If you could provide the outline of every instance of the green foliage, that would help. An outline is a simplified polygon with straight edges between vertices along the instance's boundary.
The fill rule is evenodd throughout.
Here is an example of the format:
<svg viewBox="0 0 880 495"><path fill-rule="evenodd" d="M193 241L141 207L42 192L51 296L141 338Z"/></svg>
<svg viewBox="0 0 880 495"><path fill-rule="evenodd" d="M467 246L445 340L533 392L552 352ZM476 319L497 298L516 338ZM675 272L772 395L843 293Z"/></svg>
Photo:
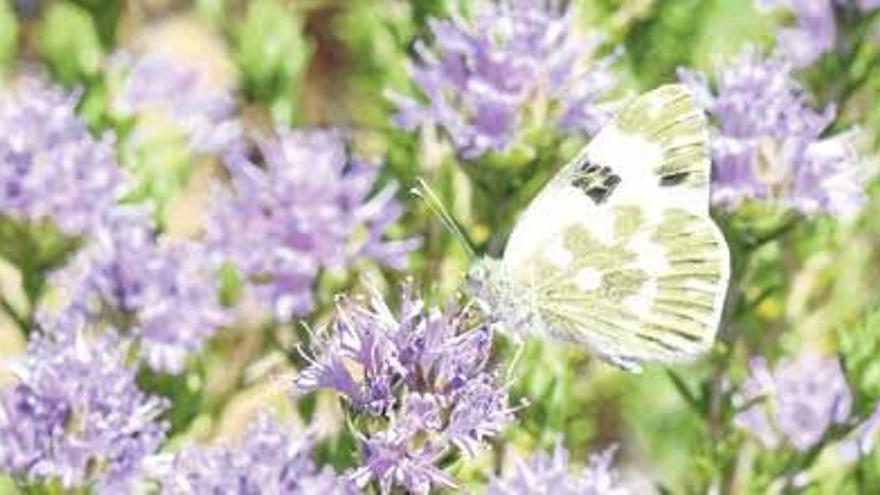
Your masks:
<svg viewBox="0 0 880 495"><path fill-rule="evenodd" d="M87 81L99 76L105 54L95 22L86 10L72 3L62 1L52 4L44 15L39 27L38 36L38 45L41 56L60 79L69 84L82 81Z"/></svg>
<svg viewBox="0 0 880 495"><path fill-rule="evenodd" d="M415 35L406 18L407 10L404 5L387 5L367 0L352 0L344 11L336 15L336 20L332 24L332 29L346 47L352 62L351 71L345 76L350 80L352 99L357 103L358 111L351 115L357 126L385 127L388 122L390 106L383 96L385 89L405 86L408 81L404 44Z"/></svg>
<svg viewBox="0 0 880 495"><path fill-rule="evenodd" d="M298 14L278 0L256 0L249 3L245 19L234 28L235 55L242 77L243 90L248 97L267 106L274 120L283 123L288 123L297 119L297 103L301 86L300 82L311 52L310 47L302 33L303 22Z"/></svg>
<svg viewBox="0 0 880 495"><path fill-rule="evenodd" d="M857 399L856 408L862 412L869 413L877 399L880 399L880 362L877 358L880 353L880 312L871 310L863 320L853 325L842 325L837 329L836 336L839 343L839 348L847 374L854 389Z"/></svg>
<svg viewBox="0 0 880 495"><path fill-rule="evenodd" d="M200 366L183 375L171 375L160 373L143 368L138 375L137 380L139 387L148 394L166 397L169 401L171 407L165 414L163 418L169 422L171 436L185 432L195 419L204 410L204 371Z"/></svg>
<svg viewBox="0 0 880 495"><path fill-rule="evenodd" d="M14 58L17 46L18 28L18 24L14 15L8 3L5 2L0 5L0 83L8 68L8 66Z"/></svg>
<svg viewBox="0 0 880 495"><path fill-rule="evenodd" d="M121 148L121 163L131 171L135 187L128 193L128 200L137 202L150 200L158 207L157 218L163 217L164 211L173 197L181 191L200 163L194 163L193 154L189 147L189 142L184 134L172 127L156 126L154 122L141 122L142 127L140 134L141 139L126 141Z"/></svg>
<svg viewBox="0 0 880 495"><path fill-rule="evenodd" d="M626 55L630 62L633 73L637 75L640 89L644 90L675 79L675 68L686 65L693 56L697 47L696 42L705 28L704 20L718 0L683 0L681 1L661 1L654 3L650 14L636 21L627 34L625 40Z"/></svg>

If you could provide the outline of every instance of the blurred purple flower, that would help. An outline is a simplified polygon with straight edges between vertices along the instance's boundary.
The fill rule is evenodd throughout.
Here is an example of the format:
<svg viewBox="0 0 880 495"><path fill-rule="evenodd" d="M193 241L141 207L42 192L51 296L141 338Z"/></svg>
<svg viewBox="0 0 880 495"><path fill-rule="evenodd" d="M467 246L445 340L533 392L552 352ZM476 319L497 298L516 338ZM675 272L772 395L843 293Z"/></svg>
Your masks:
<svg viewBox="0 0 880 495"><path fill-rule="evenodd" d="M841 215L853 214L861 208L865 200L863 188L865 179L851 135L843 134L828 138L820 137L834 119L835 111L832 107L820 113L808 104L803 90L790 74L790 67L778 59L766 58L748 49L732 64L721 68L717 75L714 93L703 74L680 70L679 78L690 86L707 110L717 121L717 133L712 140L713 172L712 196L715 203L730 208L735 207L745 199L776 201L805 214L824 212Z"/></svg>
<svg viewBox="0 0 880 495"><path fill-rule="evenodd" d="M57 317L64 318L74 313L81 315L94 324L108 322L120 331L137 339L140 356L152 369L172 373L182 373L186 357L199 351L203 345L228 319L219 302L214 272L203 246L193 242L158 239L148 215L142 210L117 208L106 215L92 242L81 251L69 265L55 274L55 282L68 294L69 304Z"/></svg>
<svg viewBox="0 0 880 495"><path fill-rule="evenodd" d="M518 460L513 470L501 478L493 478L488 485L487 495L551 494L556 495L623 495L631 492L620 481L617 473L611 468L616 448L609 448L601 453L590 456L588 464L581 472L569 473L568 453L559 443L551 456L543 452L538 453L529 461Z"/></svg>
<svg viewBox="0 0 880 495"><path fill-rule="evenodd" d="M448 398L449 419L444 434L445 439L455 445L462 451L474 457L485 440L495 437L511 418L511 412L507 405L508 395L506 390L497 386L494 377L484 373L468 379L461 388L453 389Z"/></svg>
<svg viewBox="0 0 880 495"><path fill-rule="evenodd" d="M420 42L415 46L420 58L412 68L412 78L425 99L425 103L397 94L389 95L397 107L396 124L409 131L424 125L436 125L445 132L459 155L466 159L474 159L488 152L503 152L516 138L517 132L530 125L543 125L548 121L564 131L593 134L609 116L609 110L598 103L615 84L615 79L608 69L615 56L597 60L592 59L599 40L578 34L572 11L556 12L549 8L521 1L477 2L472 20L456 10L449 19L433 19L430 24L434 45L432 49Z"/></svg>
<svg viewBox="0 0 880 495"><path fill-rule="evenodd" d="M207 241L219 256L234 265L245 278L257 301L267 303L277 318L284 320L294 315L304 315L312 309L314 280L322 268L340 269L358 258L369 258L395 268L404 267L408 253L418 245L418 240L389 241L382 238L388 227L400 217L403 211L394 198L395 187L390 185L369 196L376 183L378 169L348 155L339 133L329 131L295 131L279 129L277 138L263 141L260 146L266 168L260 168L241 157L228 159L233 181L232 191L218 191L207 228Z"/></svg>
<svg viewBox="0 0 880 495"><path fill-rule="evenodd" d="M835 10L835 0L754 0L761 9L780 9L788 11L794 16L795 26L780 28L777 33L777 48L783 56L793 63L795 67L804 67L810 65L826 53L834 49L837 33Z"/></svg>
<svg viewBox="0 0 880 495"><path fill-rule="evenodd" d="M413 446L411 438L404 432L390 429L375 434L364 442L364 461L362 466L352 473L351 478L357 485L363 488L372 480L376 480L381 495L393 493L394 486L404 488L406 492L421 495L430 493L432 487L455 488L455 482L439 468L435 466L441 455L441 451L436 450L433 445L427 443L423 446Z"/></svg>
<svg viewBox="0 0 880 495"><path fill-rule="evenodd" d="M753 435L767 448L777 448L783 439L797 450L805 451L820 442L831 425L843 423L849 419L852 397L838 360L834 358L827 358L808 353L804 353L794 359L782 358L771 375L763 358L754 358L750 364L752 374L740 390L737 400L744 409L735 416L735 423Z"/></svg>
<svg viewBox="0 0 880 495"><path fill-rule="evenodd" d="M89 232L103 211L115 202L122 178L114 158L113 137L109 132L97 141L76 114L79 95L50 85L35 76L26 76L0 92L0 214L30 222L53 222L65 235L76 236Z"/></svg>
<svg viewBox="0 0 880 495"><path fill-rule="evenodd" d="M767 366L766 360L762 357L755 357L750 360L749 365L750 376L742 385L735 399L741 409L734 419L734 423L747 431L763 445L768 448L775 448L779 446L780 440L778 435L771 423L771 419L767 412L770 401L775 391L774 379Z"/></svg>
<svg viewBox="0 0 880 495"><path fill-rule="evenodd" d="M197 152L223 154L241 150L245 145L242 125L235 115L235 102L231 93L211 83L208 75L162 54L148 54L137 57L128 53L118 53L110 64L128 72L123 85L113 103L115 111L122 115L131 115L152 111L162 111L179 130L188 136L192 149Z"/></svg>
<svg viewBox="0 0 880 495"><path fill-rule="evenodd" d="M174 454L154 461L151 467L155 478L162 488L161 493L195 494L200 493L225 493L241 495L276 494L305 495L315 494L330 495L354 494L358 492L354 485L328 468L319 469L311 459L312 444L307 438L294 436L279 421L267 414L260 414L246 429L238 443L233 446L187 447Z"/></svg>
<svg viewBox="0 0 880 495"><path fill-rule="evenodd" d="M365 461L352 477L362 486L374 479L384 494L396 485L417 493L426 493L433 486L450 486L453 482L435 464L453 449L473 457L486 440L497 435L512 418L506 387L500 386L488 367L492 335L486 323L470 321L468 310L426 308L409 285L404 288L397 317L388 307L380 295L373 293L367 306L347 299L340 300L331 335L314 344L317 357L307 357L310 365L299 373L295 384L298 394L324 388L337 390L356 412L387 420L387 428L379 432L365 432L363 437Z"/></svg>
<svg viewBox="0 0 880 495"><path fill-rule="evenodd" d="M125 350L109 334L94 338L84 336L81 326L76 331L33 336L26 354L14 369L19 382L3 392L0 402L0 469L23 479L45 481L56 479L66 488L83 487L97 484L98 493L131 493L131 484L141 476L145 458L157 451L164 439L168 426L157 419L168 406L164 400L144 395L135 384L135 371L124 366Z"/></svg>
<svg viewBox="0 0 880 495"><path fill-rule="evenodd" d="M755 0L755 4L762 10L786 10L794 19L794 25L777 29L777 52L797 68L803 68L812 64L824 55L835 50L840 43L838 35L839 10L844 9L852 11L856 14L867 12L880 6L880 1L874 0Z"/></svg>

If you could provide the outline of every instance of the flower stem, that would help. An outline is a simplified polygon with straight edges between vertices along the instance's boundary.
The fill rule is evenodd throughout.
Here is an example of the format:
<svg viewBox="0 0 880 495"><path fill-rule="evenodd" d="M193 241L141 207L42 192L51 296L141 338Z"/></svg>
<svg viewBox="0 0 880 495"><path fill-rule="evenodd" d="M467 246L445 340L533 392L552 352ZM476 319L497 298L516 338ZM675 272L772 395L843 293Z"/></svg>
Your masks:
<svg viewBox="0 0 880 495"><path fill-rule="evenodd" d="M0 294L0 307L7 316L16 324L23 335L28 336L30 329L30 322L31 318L22 315L4 295Z"/></svg>

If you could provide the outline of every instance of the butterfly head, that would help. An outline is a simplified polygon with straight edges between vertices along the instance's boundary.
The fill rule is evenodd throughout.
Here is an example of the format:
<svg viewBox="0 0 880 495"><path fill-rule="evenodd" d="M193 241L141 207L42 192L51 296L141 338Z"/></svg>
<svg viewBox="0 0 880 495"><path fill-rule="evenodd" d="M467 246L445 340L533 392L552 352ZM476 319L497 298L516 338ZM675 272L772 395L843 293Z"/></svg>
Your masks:
<svg viewBox="0 0 880 495"><path fill-rule="evenodd" d="M490 309L501 296L504 284L503 283L501 269L499 260L488 257L484 257L474 261L466 276L466 291L483 306L483 309Z"/></svg>
<svg viewBox="0 0 880 495"><path fill-rule="evenodd" d="M514 290L501 261L493 258L485 257L474 262L467 275L466 286L468 292L479 306L481 311L492 321L502 324L503 329L519 335L525 335L544 327L542 320L531 303L527 294Z"/></svg>

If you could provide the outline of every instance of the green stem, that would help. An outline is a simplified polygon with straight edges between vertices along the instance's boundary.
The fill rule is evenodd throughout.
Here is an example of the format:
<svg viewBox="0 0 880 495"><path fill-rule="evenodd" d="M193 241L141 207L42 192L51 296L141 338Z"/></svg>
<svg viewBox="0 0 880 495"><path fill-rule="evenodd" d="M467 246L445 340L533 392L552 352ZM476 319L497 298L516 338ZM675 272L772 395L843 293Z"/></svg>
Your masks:
<svg viewBox="0 0 880 495"><path fill-rule="evenodd" d="M769 231L758 237L751 239L746 243L749 248L755 249L779 238L786 234L797 226L798 222L798 214L788 214L779 224Z"/></svg>
<svg viewBox="0 0 880 495"><path fill-rule="evenodd" d="M685 400L696 412L701 413L703 412L703 407L700 401L693 393L678 373L668 367L665 371L678 392Z"/></svg>
<svg viewBox="0 0 880 495"><path fill-rule="evenodd" d="M22 315L11 303L4 295L0 295L0 306L6 314L6 315L10 317L19 328L23 335L27 336L30 329L30 319Z"/></svg>

